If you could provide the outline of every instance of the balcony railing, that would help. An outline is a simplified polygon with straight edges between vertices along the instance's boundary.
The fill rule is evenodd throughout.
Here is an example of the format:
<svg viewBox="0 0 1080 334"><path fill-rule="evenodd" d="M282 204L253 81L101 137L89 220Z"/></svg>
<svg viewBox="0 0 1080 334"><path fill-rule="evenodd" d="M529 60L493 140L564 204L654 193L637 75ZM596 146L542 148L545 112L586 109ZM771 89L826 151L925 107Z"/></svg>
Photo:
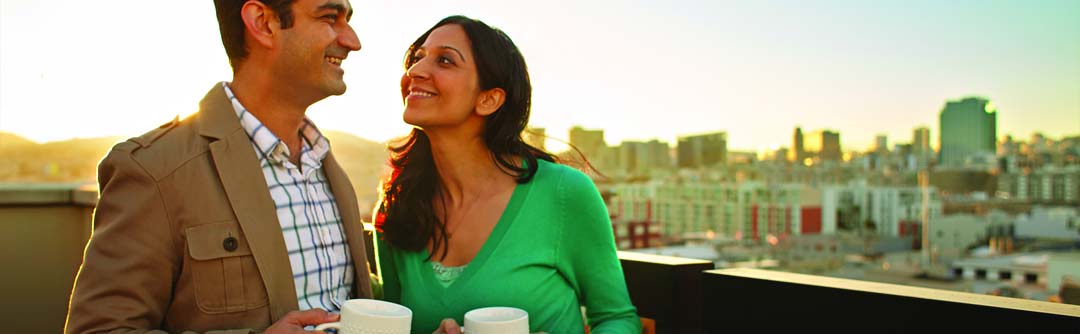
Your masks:
<svg viewBox="0 0 1080 334"><path fill-rule="evenodd" d="M75 185L0 185L0 243L5 249L0 256L0 266L4 272L3 285L0 285L0 312L5 320L1 333L60 333L64 323L68 300L76 272L81 263L83 250L91 231L91 217L97 198L96 188L80 188Z"/></svg>
<svg viewBox="0 0 1080 334"><path fill-rule="evenodd" d="M1080 333L1080 306L855 280L744 268L700 271L697 263L679 258L621 252L620 256L632 299L641 317L655 320L655 333L714 333L875 332L900 333L923 332L977 333Z"/></svg>
<svg viewBox="0 0 1080 334"><path fill-rule="evenodd" d="M650 333L841 332L911 332L1006 333L1011 332L1080 333L1080 306L825 277L752 269L713 270L712 262L698 260L624 252L619 252L631 298ZM0 258L0 266L5 269L5 284L0 287L0 311L7 318L3 333L61 333L72 283L91 227L90 218L97 197L95 189L70 186L0 186L0 239L8 250Z"/></svg>

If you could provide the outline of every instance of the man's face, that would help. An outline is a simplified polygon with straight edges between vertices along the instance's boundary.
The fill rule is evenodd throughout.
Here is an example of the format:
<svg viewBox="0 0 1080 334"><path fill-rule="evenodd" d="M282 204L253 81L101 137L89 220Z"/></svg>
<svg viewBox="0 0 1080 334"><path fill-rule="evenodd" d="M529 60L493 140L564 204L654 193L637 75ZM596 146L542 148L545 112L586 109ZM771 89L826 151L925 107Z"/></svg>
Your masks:
<svg viewBox="0 0 1080 334"><path fill-rule="evenodd" d="M348 0L297 0L292 6L294 25L290 28L281 31L281 44L278 75L283 83L295 89L296 94L317 100L333 95L342 95L347 88L343 80L344 69L340 66L350 51L357 51L362 47L356 33L349 24L353 11Z"/></svg>

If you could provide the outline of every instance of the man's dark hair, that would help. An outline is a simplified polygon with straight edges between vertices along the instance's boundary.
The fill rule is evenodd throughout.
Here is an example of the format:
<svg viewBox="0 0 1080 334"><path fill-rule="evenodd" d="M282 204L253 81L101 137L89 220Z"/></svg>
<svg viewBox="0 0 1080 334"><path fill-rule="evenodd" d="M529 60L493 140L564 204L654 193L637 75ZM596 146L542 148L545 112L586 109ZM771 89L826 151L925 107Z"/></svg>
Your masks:
<svg viewBox="0 0 1080 334"><path fill-rule="evenodd" d="M240 61L247 57L248 53L245 44L245 27L241 15L242 6L249 0L214 0L220 32L223 44L234 72L236 71ZM256 0L271 8L278 15L282 29L289 29L294 23L294 17L290 6L296 0Z"/></svg>

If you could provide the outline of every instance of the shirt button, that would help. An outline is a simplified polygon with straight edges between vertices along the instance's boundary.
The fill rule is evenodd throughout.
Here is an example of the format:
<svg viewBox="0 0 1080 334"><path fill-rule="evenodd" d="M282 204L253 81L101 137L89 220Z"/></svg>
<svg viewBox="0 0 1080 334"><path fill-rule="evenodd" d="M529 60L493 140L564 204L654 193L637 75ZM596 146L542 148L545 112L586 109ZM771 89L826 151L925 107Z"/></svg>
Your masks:
<svg viewBox="0 0 1080 334"><path fill-rule="evenodd" d="M238 247L238 240L234 237L228 237L224 239L223 243L223 247L225 251L231 252L235 251Z"/></svg>

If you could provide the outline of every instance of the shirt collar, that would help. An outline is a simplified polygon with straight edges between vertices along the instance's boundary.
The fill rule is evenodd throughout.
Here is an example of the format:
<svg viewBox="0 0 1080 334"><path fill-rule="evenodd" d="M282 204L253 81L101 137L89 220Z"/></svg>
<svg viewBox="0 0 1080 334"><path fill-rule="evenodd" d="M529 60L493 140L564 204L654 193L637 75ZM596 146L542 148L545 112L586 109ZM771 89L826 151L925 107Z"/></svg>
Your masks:
<svg viewBox="0 0 1080 334"><path fill-rule="evenodd" d="M259 120L240 103L231 90L227 82L221 82L222 86L236 113L243 128L260 154L260 159L265 159L278 164L283 164L288 161L290 152L287 145L262 124ZM328 140L314 124L310 119L305 116L300 131L302 143L301 163L308 167L319 168L330 150L330 144Z"/></svg>

